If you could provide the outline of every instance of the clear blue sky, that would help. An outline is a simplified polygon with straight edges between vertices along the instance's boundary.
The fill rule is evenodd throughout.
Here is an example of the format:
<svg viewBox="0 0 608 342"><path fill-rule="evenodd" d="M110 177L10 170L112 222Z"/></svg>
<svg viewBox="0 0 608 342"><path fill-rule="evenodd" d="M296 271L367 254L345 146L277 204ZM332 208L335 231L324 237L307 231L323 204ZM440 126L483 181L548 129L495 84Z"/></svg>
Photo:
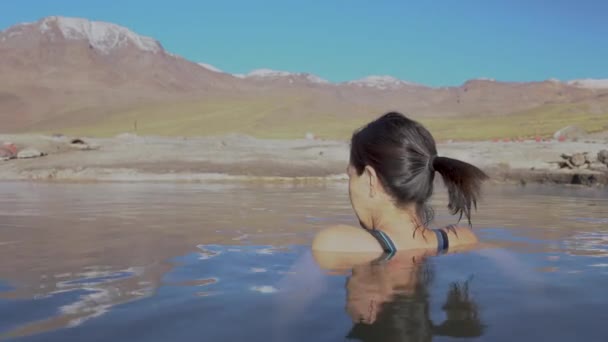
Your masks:
<svg viewBox="0 0 608 342"><path fill-rule="evenodd" d="M193 0L156 1L152 0L21 0L0 2L0 28L4 29L16 23L35 20L50 15L75 16L118 23L139 33L159 39L166 49L194 61L207 62L233 74L263 67L281 70L311 72L332 81L345 81L373 74L389 74L405 80L436 86L460 84L467 79L485 77L508 81L525 81L549 79L608 78L608 1L604 0L469 0L419 1L393 0L259 0L219 0L215 1Z"/></svg>

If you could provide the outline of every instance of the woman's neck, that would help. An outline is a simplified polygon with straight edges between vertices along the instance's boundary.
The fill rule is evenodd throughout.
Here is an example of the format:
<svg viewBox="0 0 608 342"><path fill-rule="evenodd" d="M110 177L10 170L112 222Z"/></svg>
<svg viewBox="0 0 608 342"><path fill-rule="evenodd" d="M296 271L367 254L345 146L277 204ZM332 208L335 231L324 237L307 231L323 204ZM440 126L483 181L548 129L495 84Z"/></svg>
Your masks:
<svg viewBox="0 0 608 342"><path fill-rule="evenodd" d="M407 241L416 240L423 237L423 232L426 228L421 222L421 220L417 217L415 207L411 206L403 208L399 208L394 206L390 206L383 210L374 220L374 228L383 231L396 241Z"/></svg>

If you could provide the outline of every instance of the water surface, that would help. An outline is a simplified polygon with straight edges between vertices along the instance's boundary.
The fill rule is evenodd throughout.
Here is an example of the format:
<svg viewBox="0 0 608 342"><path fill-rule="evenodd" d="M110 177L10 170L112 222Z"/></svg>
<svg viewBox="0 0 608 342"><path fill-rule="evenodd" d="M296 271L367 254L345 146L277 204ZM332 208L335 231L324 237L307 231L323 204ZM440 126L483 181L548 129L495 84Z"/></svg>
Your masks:
<svg viewBox="0 0 608 342"><path fill-rule="evenodd" d="M0 339L23 341L237 341L345 341L440 341L460 337L482 341L607 341L608 295L608 194L602 189L489 186L474 218L474 228L488 248L446 255L401 255L388 262L361 265L352 270L333 272L318 269L308 247L315 232L332 223L356 224L349 206L345 184L307 186L167 184L60 184L0 183ZM446 197L441 188L433 200L437 213L436 225L453 223L454 218L445 213Z"/></svg>

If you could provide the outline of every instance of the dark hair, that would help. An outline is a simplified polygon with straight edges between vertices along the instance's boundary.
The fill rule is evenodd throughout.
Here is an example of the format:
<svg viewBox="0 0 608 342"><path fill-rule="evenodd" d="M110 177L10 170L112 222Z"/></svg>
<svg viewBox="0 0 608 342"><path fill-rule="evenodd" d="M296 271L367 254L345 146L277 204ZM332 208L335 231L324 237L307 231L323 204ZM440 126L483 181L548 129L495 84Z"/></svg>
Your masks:
<svg viewBox="0 0 608 342"><path fill-rule="evenodd" d="M484 172L469 163L450 158L437 156L436 144L430 132L419 123L397 112L389 112L368 124L354 133L351 140L350 162L360 176L366 165L373 167L386 191L401 205L415 203L418 217L425 226L433 219L433 210L426 204L432 194L435 170L441 175L449 193L449 201L448 208L453 215L460 214L459 221L465 216L471 225L471 207L476 208L482 182L488 178Z"/></svg>

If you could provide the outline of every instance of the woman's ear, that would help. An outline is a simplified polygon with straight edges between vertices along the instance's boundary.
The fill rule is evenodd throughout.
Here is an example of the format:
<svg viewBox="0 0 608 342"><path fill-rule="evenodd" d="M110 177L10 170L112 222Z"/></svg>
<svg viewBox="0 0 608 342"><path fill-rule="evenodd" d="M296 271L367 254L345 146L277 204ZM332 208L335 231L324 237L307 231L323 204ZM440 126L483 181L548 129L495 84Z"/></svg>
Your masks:
<svg viewBox="0 0 608 342"><path fill-rule="evenodd" d="M379 186L378 178L376 173L372 166L366 166L364 170L364 174L366 183L369 185L369 193L370 197L374 197L378 194Z"/></svg>

